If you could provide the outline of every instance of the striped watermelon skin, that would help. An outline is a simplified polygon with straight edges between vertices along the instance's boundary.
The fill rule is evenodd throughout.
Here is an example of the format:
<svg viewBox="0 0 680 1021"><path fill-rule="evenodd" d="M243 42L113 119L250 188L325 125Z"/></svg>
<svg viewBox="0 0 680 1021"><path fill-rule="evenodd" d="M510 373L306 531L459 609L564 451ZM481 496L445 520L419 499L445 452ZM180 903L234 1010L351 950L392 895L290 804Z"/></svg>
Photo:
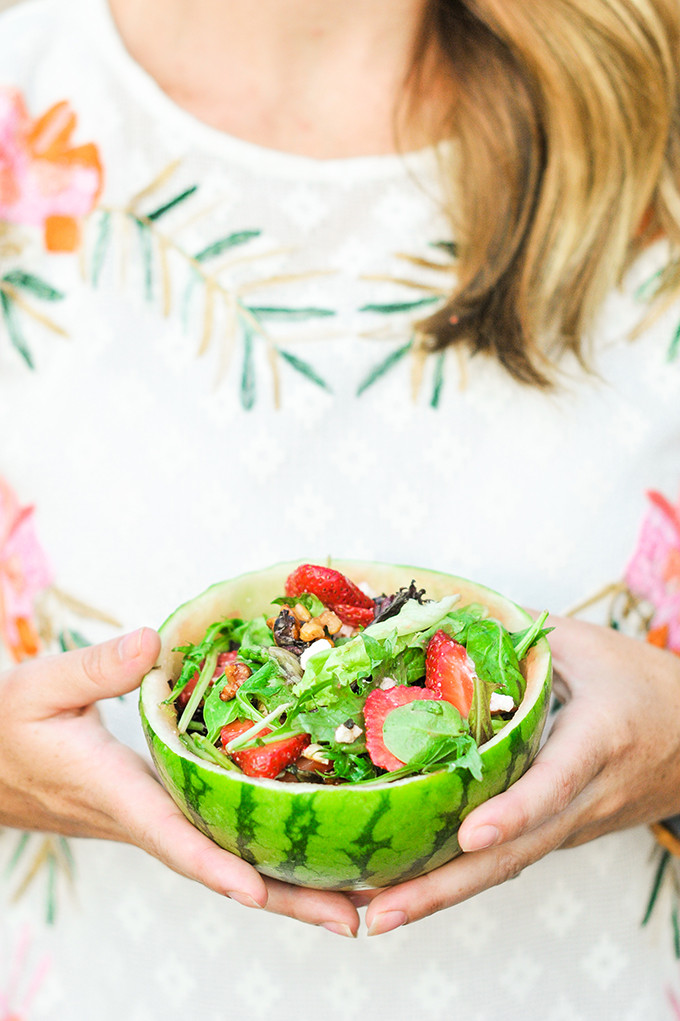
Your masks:
<svg viewBox="0 0 680 1021"><path fill-rule="evenodd" d="M179 609L161 629L163 648L158 667L143 681L140 706L144 730L160 779L187 818L222 847L244 858L266 875L298 885L322 889L348 890L390 885L426 873L460 854L456 833L465 815L486 799L506 789L526 771L537 751L549 704L551 671L549 649L544 639L529 655L527 695L514 721L481 750L484 767L482 781L476 781L466 769L411 778L390 784L324 786L308 784L285 784L227 772L193 756L177 739L174 709L157 705L168 694L167 680L178 673L179 660L172 647L202 636L206 626L223 615L240 614L247 617L268 609L269 599L283 591L283 580L296 564L287 564L220 584ZM490 606L492 614L514 629L526 626L527 615L497 594L462 579L414 568L338 561L332 564L355 581L367 580L376 590L392 591L413 578L434 597L462 590L463 602L480 601Z"/></svg>

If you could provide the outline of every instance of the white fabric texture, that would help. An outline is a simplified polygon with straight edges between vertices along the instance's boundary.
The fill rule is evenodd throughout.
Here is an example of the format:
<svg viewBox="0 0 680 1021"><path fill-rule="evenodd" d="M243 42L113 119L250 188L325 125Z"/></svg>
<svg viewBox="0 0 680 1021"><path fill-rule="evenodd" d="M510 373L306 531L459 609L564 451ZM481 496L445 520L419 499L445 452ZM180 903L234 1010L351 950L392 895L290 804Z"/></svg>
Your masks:
<svg viewBox="0 0 680 1021"><path fill-rule="evenodd" d="M675 323L672 309L632 343L626 337L643 312L634 292L664 256L652 251L603 311L594 354L598 374L588 377L570 363L562 387L549 395L521 387L490 360L428 357L415 397L413 352L399 355L428 306L397 308L446 290L451 278L450 235L439 205L434 154L321 161L269 151L219 134L175 107L125 53L101 0L41 0L3 15L0 32L0 85L19 88L33 117L65 98L78 115L76 141L97 143L105 170L104 194L86 229L83 257L45 254L39 230L22 228L24 246L13 262L39 275L66 294L48 312L69 334L61 338L28 317L22 323L36 369L32 371L0 332L0 469L24 502L37 505L36 522L60 587L117 618L124 628L160 623L174 607L216 581L281 560L344 556L420 565L472 577L530 606L561 612L620 576L634 546L648 488L675 497L680 471L680 362L666 358ZM553 1021L615 1017L629 1021L673 1017L666 985L676 977L668 913L662 906L646 929L640 927L653 876L651 836L642 828L552 855L509 884L391 935L353 942L295 922L244 909L180 878L137 849L75 840L76 890L62 889L55 924L45 925L42 883L0 912L0 991L26 931L31 932L27 973L46 955L50 962L25 1021L155 1020L302 1017L489 1021L537 1018ZM175 162L174 170L135 207L145 215L196 184L197 190L155 221L151 236L125 215L131 199ZM113 731L142 751L135 696L106 710ZM212 277L207 283L187 257L238 231L252 235L197 266ZM10 861L18 835L0 834L0 866ZM90 641L114 633L110 626L82 624ZM144 251L152 244L150 280Z"/></svg>

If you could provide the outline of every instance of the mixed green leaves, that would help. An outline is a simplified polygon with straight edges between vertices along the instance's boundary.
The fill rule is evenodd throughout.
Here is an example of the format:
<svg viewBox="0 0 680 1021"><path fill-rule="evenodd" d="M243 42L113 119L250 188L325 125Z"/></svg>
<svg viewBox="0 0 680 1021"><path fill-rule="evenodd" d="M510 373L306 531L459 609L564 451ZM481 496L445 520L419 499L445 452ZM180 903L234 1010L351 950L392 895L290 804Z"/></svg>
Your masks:
<svg viewBox="0 0 680 1021"><path fill-rule="evenodd" d="M524 697L525 681L520 662L530 648L547 633L544 615L523 631L510 633L478 603L456 608L456 595L437 600L399 599L398 612L309 657L303 667L297 654L274 644L274 634L264 614L247 621L232 619L211 624L201 642L181 648L185 664L167 702L173 702L191 681L196 684L178 722L181 736L199 757L221 763L225 753L215 747L223 727L235 721L251 721L253 726L241 737L234 739L239 748L254 747L304 733L320 749L332 779L361 784L440 770L468 769L478 780L483 773L479 746L492 738L504 721L492 716L490 705L493 692L510 695L516 707ZM416 700L390 710L385 717L382 738L388 751L405 766L387 774L372 763L366 745L364 707L368 694L381 686L425 684L427 648L435 632L443 631L465 647L476 672L473 703L467 720L452 703L438 698ZM235 651L252 673L234 690L224 691L231 678L215 670L220 653ZM316 596L307 594L294 598L281 596L272 605L291 608L300 603L315 617L326 609Z"/></svg>

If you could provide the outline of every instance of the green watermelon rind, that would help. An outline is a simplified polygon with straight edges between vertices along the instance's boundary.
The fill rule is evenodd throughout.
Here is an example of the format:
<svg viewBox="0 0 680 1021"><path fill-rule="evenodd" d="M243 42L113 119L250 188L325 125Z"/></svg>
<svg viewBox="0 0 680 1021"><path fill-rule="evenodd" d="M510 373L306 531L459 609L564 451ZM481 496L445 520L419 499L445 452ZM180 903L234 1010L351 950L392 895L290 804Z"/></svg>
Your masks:
<svg viewBox="0 0 680 1021"><path fill-rule="evenodd" d="M464 817L482 802L506 789L524 773L537 753L549 706L552 661L547 641L543 638L527 656L527 693L513 720L481 749L483 776L479 782L465 769L367 786L294 784L244 777L197 758L178 739L174 708L159 704L168 692L168 679L176 677L182 657L171 648L201 639L207 625L225 615L253 616L269 609L269 599L283 591L285 578L298 563L293 561L217 584L178 608L161 627L162 651L157 665L143 681L140 698L142 724L160 780L183 812L197 827L219 845L250 862L263 874L298 885L322 889L350 890L386 886L424 874L460 854L457 831ZM366 581L377 590L391 591L413 579L435 597L462 590L464 602L482 602L513 631L527 626L529 618L524 611L494 591L454 576L411 567L349 561L333 561L333 566L357 582Z"/></svg>

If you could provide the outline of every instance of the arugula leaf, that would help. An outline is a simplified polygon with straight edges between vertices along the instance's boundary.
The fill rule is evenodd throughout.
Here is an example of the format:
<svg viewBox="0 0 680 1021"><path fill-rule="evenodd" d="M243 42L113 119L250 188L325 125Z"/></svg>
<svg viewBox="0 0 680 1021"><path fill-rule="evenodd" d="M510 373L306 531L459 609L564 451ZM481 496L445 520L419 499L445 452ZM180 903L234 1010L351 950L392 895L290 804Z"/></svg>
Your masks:
<svg viewBox="0 0 680 1021"><path fill-rule="evenodd" d="M525 683L510 635L500 623L491 619L475 621L468 629L466 648L475 665L476 671L480 679L490 684L494 690L510 695L518 706L523 696Z"/></svg>
<svg viewBox="0 0 680 1021"><path fill-rule="evenodd" d="M548 615L548 611L544 611L539 618L534 621L531 626L523 631L511 633L510 636L518 661L524 657L532 646L542 638L548 635L554 628L543 628Z"/></svg>
<svg viewBox="0 0 680 1021"><path fill-rule="evenodd" d="M253 712L253 707L249 697L255 696L270 710L283 703L290 701L290 696L280 675L278 664L273 660L269 660L247 679L238 689L234 697L244 713ZM259 713L258 716L246 715L245 718L260 718Z"/></svg>
<svg viewBox="0 0 680 1021"><path fill-rule="evenodd" d="M301 725L305 732L309 733L314 743L334 742L337 728L351 718L363 729L364 725L363 708L365 701L365 693L357 694L345 687L331 706L320 708L314 711L300 711L295 718ZM351 746L353 750L357 750L357 743L353 742Z"/></svg>
<svg viewBox="0 0 680 1021"><path fill-rule="evenodd" d="M358 754L350 749L354 745L341 745L333 744L324 749L324 753L333 764L333 775L352 783L373 781L379 777L377 771L366 754Z"/></svg>
<svg viewBox="0 0 680 1021"><path fill-rule="evenodd" d="M207 738L212 744L216 741L222 727L239 719L250 719L255 721L261 718L261 713L253 707L250 703L242 704L234 698L227 701L221 700L220 694L226 683L228 678L220 678L215 683L205 699L203 711L203 717L207 730Z"/></svg>
<svg viewBox="0 0 680 1021"><path fill-rule="evenodd" d="M313 617L319 616L326 608L324 604L319 600L317 596L311 593L304 593L297 597L279 597L270 601L275 605L287 606L292 608L299 603L309 611Z"/></svg>
<svg viewBox="0 0 680 1021"><path fill-rule="evenodd" d="M481 780L483 773L483 762L477 745L472 736L468 734L462 734L456 737L442 738L434 743L428 754L421 759L415 759L408 764L415 772L424 774L438 771L443 768L450 772L464 768L469 770L475 779Z"/></svg>
<svg viewBox="0 0 680 1021"><path fill-rule="evenodd" d="M250 665L265 663L268 659L268 650L274 643L273 633L266 623L264 614L249 621L243 632L239 649L239 658Z"/></svg>
<svg viewBox="0 0 680 1021"><path fill-rule="evenodd" d="M203 662L217 645L220 651L229 651L231 641L238 641L238 634L245 626L242 620L236 618L217 622L209 626L201 642L172 649L184 653L183 667L169 697L162 704L169 704L173 702L193 677L196 672L201 672Z"/></svg>

